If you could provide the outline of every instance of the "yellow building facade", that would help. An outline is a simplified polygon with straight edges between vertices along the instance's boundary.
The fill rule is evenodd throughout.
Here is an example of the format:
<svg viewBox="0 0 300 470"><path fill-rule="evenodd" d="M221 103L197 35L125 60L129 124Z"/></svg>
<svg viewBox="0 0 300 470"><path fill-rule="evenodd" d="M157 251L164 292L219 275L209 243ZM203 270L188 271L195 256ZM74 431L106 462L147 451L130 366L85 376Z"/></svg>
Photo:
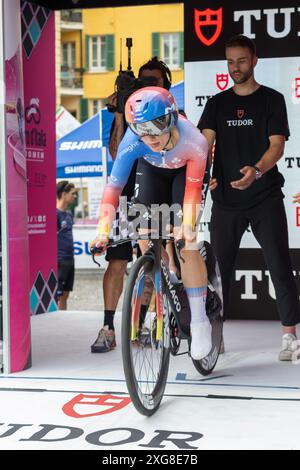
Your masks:
<svg viewBox="0 0 300 470"><path fill-rule="evenodd" d="M68 59L72 65L73 77L77 77L77 83L73 83L74 93L69 92L63 87L65 94L61 94L61 104L74 113L77 118L83 121L97 112L101 107L105 106L106 99L114 90L114 83L120 67L120 61L122 53L123 71L127 66L127 57L126 38L131 37L133 41L133 46L131 50L131 63L132 69L137 77L139 67L155 55L168 64L171 71L173 84L183 80L183 4L171 4L169 5L155 5L135 7L130 7L87 9L81 10L82 28L75 30L63 30L61 34L62 58L65 64ZM62 84L68 85L67 80L66 66L62 67ZM122 50L119 44L122 39ZM63 82L64 73L66 82Z"/></svg>

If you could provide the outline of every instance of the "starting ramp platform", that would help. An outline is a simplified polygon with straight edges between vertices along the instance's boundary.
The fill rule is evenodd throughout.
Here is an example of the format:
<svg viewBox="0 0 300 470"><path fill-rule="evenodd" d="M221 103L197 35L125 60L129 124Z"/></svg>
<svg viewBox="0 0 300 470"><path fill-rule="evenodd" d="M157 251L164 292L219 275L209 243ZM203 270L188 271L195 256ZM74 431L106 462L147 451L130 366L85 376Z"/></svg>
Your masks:
<svg viewBox="0 0 300 470"><path fill-rule="evenodd" d="M0 376L0 449L33 450L154 450L158 449L198 451L212 449L300 449L298 418L300 414L300 364L289 362L284 363L277 361L281 342L281 326L279 322L265 321L227 321L224 325L225 353L220 356L216 367L210 376L200 376L188 355L171 357L167 386L160 408L154 415L148 418L139 414L131 403L127 390L122 365L120 332L121 326L121 313L117 313L115 317L117 348L105 354L91 354L90 349L103 322L103 312L63 311L31 317L32 339L32 367L22 372Z"/></svg>

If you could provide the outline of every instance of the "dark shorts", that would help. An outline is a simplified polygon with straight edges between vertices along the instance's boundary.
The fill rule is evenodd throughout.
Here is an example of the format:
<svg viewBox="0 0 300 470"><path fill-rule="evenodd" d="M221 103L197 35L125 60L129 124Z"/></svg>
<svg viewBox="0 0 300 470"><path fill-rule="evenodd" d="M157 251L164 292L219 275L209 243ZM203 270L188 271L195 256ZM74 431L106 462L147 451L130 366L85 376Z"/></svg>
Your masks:
<svg viewBox="0 0 300 470"><path fill-rule="evenodd" d="M135 191L135 196L139 203L149 206L153 204L165 204L169 206L176 205L177 209L175 214L171 213L171 217L170 224L181 225L182 214L181 211L183 204L185 190L186 176L186 166L176 169L169 169L157 167L147 162L145 159L141 158L138 164Z"/></svg>
<svg viewBox="0 0 300 470"><path fill-rule="evenodd" d="M133 251L131 242L127 242L129 243L123 243L115 247L111 247L107 249L106 255L105 257L106 261L115 260L119 259L120 260L127 260L128 262L132 261L133 257L132 256Z"/></svg>
<svg viewBox="0 0 300 470"><path fill-rule="evenodd" d="M58 260L58 282L57 297L63 295L63 292L66 291L68 292L73 290L74 278L74 259L66 259L64 260Z"/></svg>

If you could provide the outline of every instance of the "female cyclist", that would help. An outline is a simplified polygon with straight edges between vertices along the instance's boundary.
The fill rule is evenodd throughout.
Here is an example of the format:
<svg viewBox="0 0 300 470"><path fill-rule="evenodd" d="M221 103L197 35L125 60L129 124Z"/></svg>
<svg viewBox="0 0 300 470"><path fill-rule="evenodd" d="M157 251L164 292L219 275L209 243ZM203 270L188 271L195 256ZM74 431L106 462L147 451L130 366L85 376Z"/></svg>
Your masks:
<svg viewBox="0 0 300 470"><path fill-rule="evenodd" d="M135 161L139 159L137 171L135 196L139 203L146 206L166 204L179 204L182 209L181 214L177 214L174 230L175 238L185 240L185 246L182 252L181 275L189 300L191 312L191 354L194 360L200 360L208 354L211 348L211 326L206 314L207 274L205 264L197 248L196 241L196 226L201 206L202 186L206 163L208 146L206 140L196 127L184 117L178 114L178 110L174 99L170 92L160 87L145 87L133 93L126 102L125 117L129 126L123 139L120 144L109 182L105 188L101 205L97 237L91 242L90 246L104 247L107 243L110 230L119 202L119 197L126 182ZM148 241L141 239L140 244L143 253L148 249Z"/></svg>

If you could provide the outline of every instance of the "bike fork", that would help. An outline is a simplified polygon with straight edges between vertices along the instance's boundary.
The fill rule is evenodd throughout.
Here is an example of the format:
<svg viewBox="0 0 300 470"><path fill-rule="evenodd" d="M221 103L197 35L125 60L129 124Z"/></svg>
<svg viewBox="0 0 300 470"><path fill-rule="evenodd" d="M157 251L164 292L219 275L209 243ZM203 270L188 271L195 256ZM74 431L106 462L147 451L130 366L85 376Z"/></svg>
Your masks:
<svg viewBox="0 0 300 470"><path fill-rule="evenodd" d="M142 295L145 283L145 279L143 276L139 281L137 288L137 292L133 307L132 316L131 341L132 340L133 341L137 339L137 334L139 327L140 309L141 307Z"/></svg>

